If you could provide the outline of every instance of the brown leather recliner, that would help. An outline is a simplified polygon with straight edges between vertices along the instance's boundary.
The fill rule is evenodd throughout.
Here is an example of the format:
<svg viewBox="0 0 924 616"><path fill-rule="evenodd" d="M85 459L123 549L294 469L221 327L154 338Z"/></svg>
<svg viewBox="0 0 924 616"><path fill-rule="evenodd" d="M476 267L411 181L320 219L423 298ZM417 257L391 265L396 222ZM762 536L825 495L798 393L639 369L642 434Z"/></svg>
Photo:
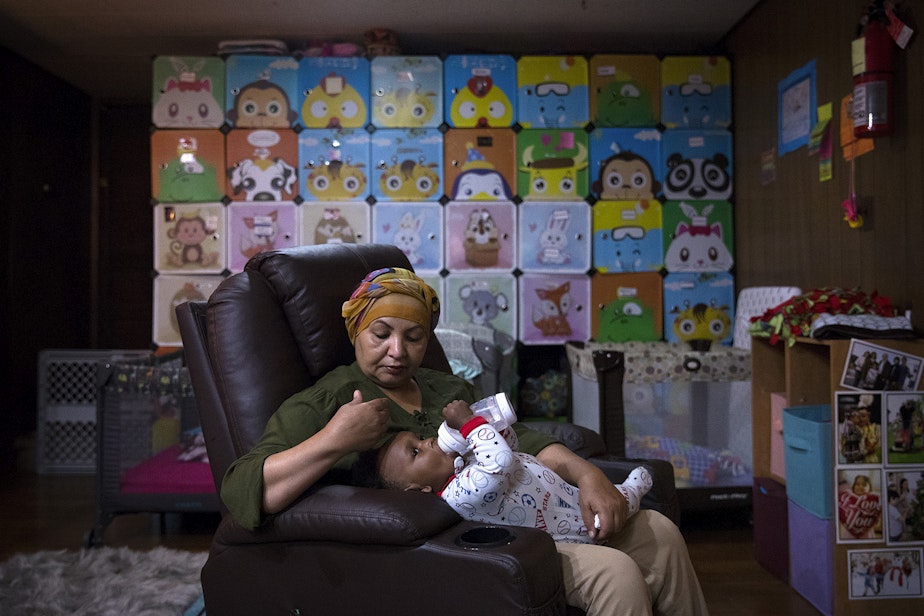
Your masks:
<svg viewBox="0 0 924 616"><path fill-rule="evenodd" d="M342 485L318 485L256 532L241 527L225 511L201 577L209 615L300 614L348 615L385 613L496 614L548 615L580 612L565 605L560 562L551 537L540 530L515 527L493 528L462 520L446 503L430 494L382 490ZM394 246L345 244L301 247L257 255L242 272L225 279L207 302L188 302L176 309L216 488L230 464L258 441L270 416L287 397L310 385L335 366L352 362L355 356L340 314L340 306L367 272L387 266L411 267L403 253ZM543 424L538 427L556 433L569 447L600 465L614 482L621 481L636 464L606 456L602 440L595 432L569 425ZM645 461L654 472L656 487L643 503L677 519L677 502L670 465L661 461ZM424 366L448 370L450 366L437 341L428 350Z"/></svg>

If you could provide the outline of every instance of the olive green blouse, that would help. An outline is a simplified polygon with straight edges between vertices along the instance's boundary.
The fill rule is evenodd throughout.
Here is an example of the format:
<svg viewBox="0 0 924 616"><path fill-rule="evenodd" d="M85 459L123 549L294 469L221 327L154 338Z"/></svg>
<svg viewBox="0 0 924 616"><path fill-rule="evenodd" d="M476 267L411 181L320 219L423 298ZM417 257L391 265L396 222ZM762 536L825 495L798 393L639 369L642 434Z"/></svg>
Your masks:
<svg viewBox="0 0 924 616"><path fill-rule="evenodd" d="M382 397L382 391L365 376L355 362L351 365L338 367L323 377L314 385L292 396L283 403L270 419L260 440L252 450L234 462L224 476L221 489L222 500L240 525L254 529L267 521L267 517L262 508L263 478L262 470L265 459L272 454L291 448L318 432L341 406L352 400L354 390L361 390L363 401ZM462 379L449 374L420 367L415 377L421 390L422 408L411 415L391 400L389 434L409 430L427 437L435 435L443 419L441 413L446 404L457 399L474 402L474 392L470 384ZM515 425L521 451L535 455L546 446L557 441L553 437L529 429L520 423ZM322 482L344 482L359 454L350 454L341 459Z"/></svg>

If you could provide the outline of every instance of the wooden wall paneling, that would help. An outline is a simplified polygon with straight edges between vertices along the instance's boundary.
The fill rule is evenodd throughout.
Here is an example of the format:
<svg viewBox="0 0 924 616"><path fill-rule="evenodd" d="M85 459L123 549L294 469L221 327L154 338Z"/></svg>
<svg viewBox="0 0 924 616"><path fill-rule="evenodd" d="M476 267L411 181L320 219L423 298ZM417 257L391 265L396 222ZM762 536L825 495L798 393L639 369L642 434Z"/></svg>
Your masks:
<svg viewBox="0 0 924 616"><path fill-rule="evenodd" d="M152 329L152 280L153 228L150 177L150 107L146 105L110 106L101 110L100 151L100 247L98 303L99 307L99 348L146 348L151 345Z"/></svg>
<svg viewBox="0 0 924 616"><path fill-rule="evenodd" d="M831 102L837 115L841 98L852 91L850 44L867 1L834 2L827 0L776 0L759 4L725 41L734 62L734 96L736 192L736 261L737 287L791 284L807 289L830 285L876 290L892 298L899 307L918 306L913 321L919 329L924 323L924 252L921 245L924 234L924 123L919 102L924 97L923 48L915 39L900 55L896 77L897 130L893 136L875 139L875 150L856 159L856 187L868 221L861 230L852 230L842 219L841 203L848 194L848 165L843 161L837 136L840 125L836 120L832 181L818 182L818 161L802 148L776 159L776 179L765 186L760 179L761 153L777 145L777 83L812 58L816 61L818 103Z"/></svg>

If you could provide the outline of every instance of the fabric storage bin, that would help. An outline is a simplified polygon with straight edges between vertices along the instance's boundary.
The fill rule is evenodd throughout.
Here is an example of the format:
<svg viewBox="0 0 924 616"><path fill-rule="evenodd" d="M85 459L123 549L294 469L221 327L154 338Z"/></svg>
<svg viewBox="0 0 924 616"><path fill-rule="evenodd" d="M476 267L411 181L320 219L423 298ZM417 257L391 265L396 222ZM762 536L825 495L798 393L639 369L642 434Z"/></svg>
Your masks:
<svg viewBox="0 0 924 616"><path fill-rule="evenodd" d="M791 586L821 612L827 616L833 614L834 596L834 520L820 518L789 498L788 503L789 545Z"/></svg>
<svg viewBox="0 0 924 616"><path fill-rule="evenodd" d="M763 477L755 477L753 487L753 523L755 547L755 558L759 564L783 581L789 581L789 558L788 502L784 485L771 478Z"/></svg>
<svg viewBox="0 0 924 616"><path fill-rule="evenodd" d="M665 459L673 464L678 488L733 486L745 487L749 496L752 485L750 352L741 349L718 347L708 352L693 352L686 344L658 342L593 343L568 342L565 347L572 374L573 422L603 433L609 452L630 457ZM621 355L624 373L621 385L608 374L606 354ZM618 442L613 423L624 424L624 443ZM621 406L624 422L613 416L620 411Z"/></svg>
<svg viewBox="0 0 924 616"><path fill-rule="evenodd" d="M786 489L788 498L819 517L826 519L832 518L834 494L833 489L833 456L831 412L831 405L806 405L785 408L783 415L783 428L785 449Z"/></svg>

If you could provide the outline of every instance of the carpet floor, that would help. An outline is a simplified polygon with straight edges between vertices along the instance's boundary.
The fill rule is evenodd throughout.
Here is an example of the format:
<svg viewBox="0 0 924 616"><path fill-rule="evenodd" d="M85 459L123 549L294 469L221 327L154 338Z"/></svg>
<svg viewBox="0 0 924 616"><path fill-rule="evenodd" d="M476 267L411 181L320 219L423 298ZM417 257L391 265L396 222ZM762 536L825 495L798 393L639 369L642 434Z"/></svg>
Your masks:
<svg viewBox="0 0 924 616"><path fill-rule="evenodd" d="M135 616L201 616L204 612L199 574L208 554L157 547L149 551L134 551L127 548L102 547L77 551L46 551L27 554L17 554L0 564L0 614L8 616L57 616L61 615L102 616L131 614Z"/></svg>

